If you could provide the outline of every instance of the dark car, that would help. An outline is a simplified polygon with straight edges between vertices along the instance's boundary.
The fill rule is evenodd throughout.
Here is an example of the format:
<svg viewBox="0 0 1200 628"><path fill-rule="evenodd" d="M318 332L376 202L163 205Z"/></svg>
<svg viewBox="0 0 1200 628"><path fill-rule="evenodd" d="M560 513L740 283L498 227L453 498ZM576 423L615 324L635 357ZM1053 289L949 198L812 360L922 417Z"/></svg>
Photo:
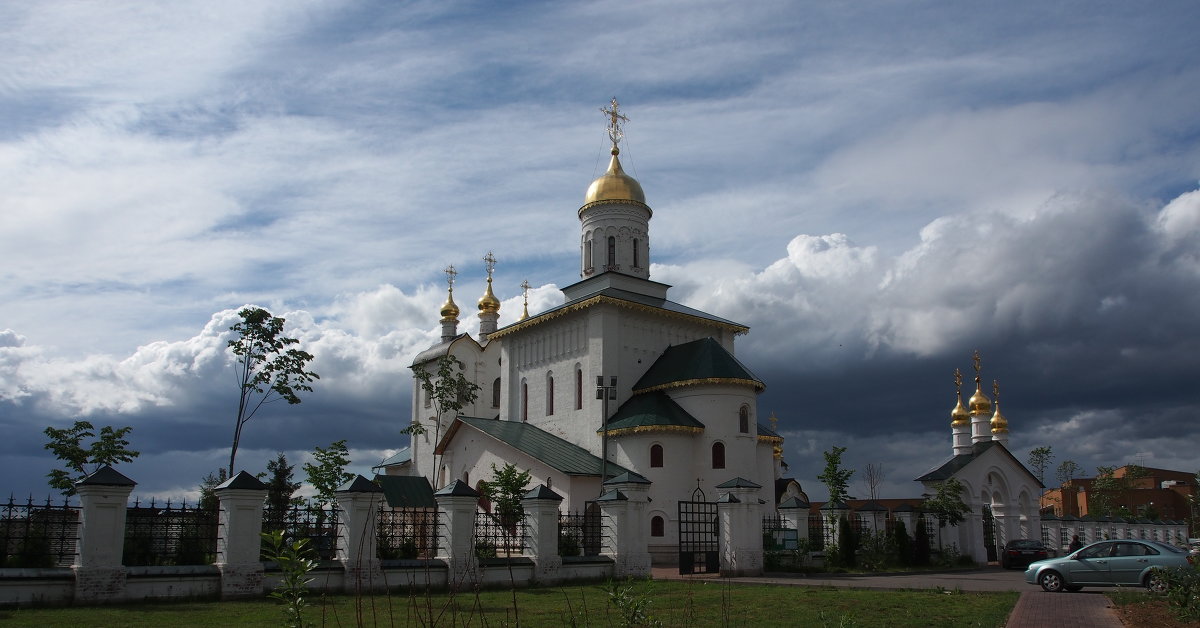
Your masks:
<svg viewBox="0 0 1200 628"><path fill-rule="evenodd" d="M1027 539L1011 540L1001 549L1000 562L1002 568L1007 569L1026 566L1035 561L1044 560L1050 557L1047 548L1041 541Z"/></svg>
<svg viewBox="0 0 1200 628"><path fill-rule="evenodd" d="M1155 568L1187 567L1186 551L1171 545L1154 541L1122 539L1094 543L1061 558L1037 561L1030 564L1025 573L1026 582L1039 585L1048 592L1077 591L1086 586L1145 586L1153 592L1161 593L1166 590L1166 583Z"/></svg>

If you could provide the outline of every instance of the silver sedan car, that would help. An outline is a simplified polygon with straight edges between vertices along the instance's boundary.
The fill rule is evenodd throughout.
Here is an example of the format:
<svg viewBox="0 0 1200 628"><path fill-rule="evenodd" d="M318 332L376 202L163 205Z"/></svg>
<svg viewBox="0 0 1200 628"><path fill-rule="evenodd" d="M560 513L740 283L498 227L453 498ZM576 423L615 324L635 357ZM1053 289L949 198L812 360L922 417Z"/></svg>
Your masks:
<svg viewBox="0 0 1200 628"><path fill-rule="evenodd" d="M1037 561L1030 564L1025 573L1026 582L1039 585L1047 592L1077 591L1086 586L1144 586L1154 592L1164 592L1167 584L1153 571L1155 567L1167 568L1176 566L1187 567L1186 551L1164 543L1132 539L1095 542L1061 558Z"/></svg>

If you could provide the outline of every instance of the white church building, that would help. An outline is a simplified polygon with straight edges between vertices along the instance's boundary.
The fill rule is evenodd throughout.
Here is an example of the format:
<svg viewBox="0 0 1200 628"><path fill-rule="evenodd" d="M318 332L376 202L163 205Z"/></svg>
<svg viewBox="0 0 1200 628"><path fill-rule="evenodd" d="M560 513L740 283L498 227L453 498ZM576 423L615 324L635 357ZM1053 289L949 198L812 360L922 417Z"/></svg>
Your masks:
<svg viewBox="0 0 1200 628"><path fill-rule="evenodd" d="M766 385L735 358L735 337L750 331L747 326L668 300L669 286L651 280L650 208L639 182L624 172L618 156L623 117L614 100L607 113L612 147L608 170L590 184L577 213L580 224L580 281L563 289L564 303L498 329L500 302L492 292L493 258L487 255L487 291L478 301L480 327L476 336L458 331L459 309L453 298L453 268L449 268L449 295L441 310L442 341L419 354L413 364L434 372L441 357L451 354L464 365L464 375L480 389L477 399L455 416L437 416L436 407L414 378L412 420L422 423L423 433L412 435L410 446L382 463L384 474L424 476L436 490L458 479L473 487L491 478L492 467L510 463L531 473L533 485L544 484L564 497L563 509L578 511L601 494L601 478L622 475L649 480L646 531L652 553L665 561L677 544L677 502L691 499L698 488L710 502L718 499L718 485L736 479L759 486L763 505L774 506L776 481L781 475L782 438L762 422L755 398Z"/></svg>

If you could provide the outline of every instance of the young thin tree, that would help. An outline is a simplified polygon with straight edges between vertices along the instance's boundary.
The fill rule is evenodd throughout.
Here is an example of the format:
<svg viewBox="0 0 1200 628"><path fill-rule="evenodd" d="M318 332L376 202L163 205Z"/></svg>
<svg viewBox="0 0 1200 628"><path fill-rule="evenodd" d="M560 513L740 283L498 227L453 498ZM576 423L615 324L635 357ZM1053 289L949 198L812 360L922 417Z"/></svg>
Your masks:
<svg viewBox="0 0 1200 628"><path fill-rule="evenodd" d="M849 480L855 471L841 468L842 454L846 451L845 447L834 446L831 450L823 452L826 463L825 470L816 478L828 487L830 502L844 502L848 497Z"/></svg>
<svg viewBox="0 0 1200 628"><path fill-rule="evenodd" d="M876 500L878 497L878 490L886 478L883 463L868 463L864 470L864 482L867 487L870 500Z"/></svg>
<svg viewBox="0 0 1200 628"><path fill-rule="evenodd" d="M235 459L244 427L263 405L281 399L292 405L301 403L300 392L312 392L311 383L319 378L318 374L308 370L308 365L313 359L312 355L294 347L299 341L284 335L285 318L273 316L268 310L260 308L245 308L238 313L242 320L229 328L237 335L227 345L236 358L235 373L239 390L239 398L228 471L230 478L235 472Z"/></svg>
<svg viewBox="0 0 1200 628"><path fill-rule="evenodd" d="M1069 459L1060 463L1057 468L1056 476L1060 486L1075 478L1082 469L1075 461Z"/></svg>
<svg viewBox="0 0 1200 628"><path fill-rule="evenodd" d="M317 491L317 495L313 498L313 502L322 507L327 507L335 502L335 492L337 488L354 477L344 470L350 463L345 439L331 443L327 448L318 446L314 449L313 457L316 464L304 463L303 468L307 476L309 484Z"/></svg>
<svg viewBox="0 0 1200 628"><path fill-rule="evenodd" d="M1033 469L1035 477L1043 484L1042 492L1044 495L1045 487L1046 472L1053 459L1052 447L1048 446L1041 446L1030 451L1028 459L1029 466Z"/></svg>
<svg viewBox="0 0 1200 628"><path fill-rule="evenodd" d="M447 415L456 416L463 408L475 402L480 387L464 376L465 365L454 355L448 353L437 360L437 369L432 373L426 368L427 364L415 364L412 369L422 391L435 413L433 444L439 443L443 418ZM420 417L413 417L412 423L401 432L414 438L427 432L425 425L420 421ZM437 454L433 454L433 467L435 474L437 467Z"/></svg>
<svg viewBox="0 0 1200 628"><path fill-rule="evenodd" d="M523 496L528 490L528 486L531 480L531 475L529 471L519 471L515 465L508 463L498 468L493 462L491 466L492 474L492 479L485 481L481 489L482 494L490 500L493 505L493 509L503 526L511 529L524 513L521 501Z"/></svg>
<svg viewBox="0 0 1200 628"><path fill-rule="evenodd" d="M104 466L124 462L130 462L141 454L128 448L130 442L125 438L133 428L129 426L118 428L103 426L98 437L94 431L94 426L88 421L76 420L72 427L63 429L48 427L43 431L50 439L44 446L66 465L68 469L53 469L48 475L50 487L61 491L65 497L75 494L75 483ZM84 439L96 439L85 448Z"/></svg>
<svg viewBox="0 0 1200 628"><path fill-rule="evenodd" d="M950 477L938 484L934 496L924 502L924 510L937 519L939 523L939 530L943 529L948 526L955 526L965 521L965 515L971 510L961 499L963 484L955 477ZM939 533L939 550L942 546L942 538L943 534Z"/></svg>

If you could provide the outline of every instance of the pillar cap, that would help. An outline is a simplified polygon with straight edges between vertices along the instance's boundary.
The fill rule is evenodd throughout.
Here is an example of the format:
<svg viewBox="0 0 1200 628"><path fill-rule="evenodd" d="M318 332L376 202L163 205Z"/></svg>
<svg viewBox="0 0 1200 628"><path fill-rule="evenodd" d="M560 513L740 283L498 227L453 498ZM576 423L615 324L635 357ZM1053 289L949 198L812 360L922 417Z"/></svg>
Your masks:
<svg viewBox="0 0 1200 628"><path fill-rule="evenodd" d="M260 480L243 469L235 475L215 487L214 490L234 489L257 490L268 490L268 486Z"/></svg>
<svg viewBox="0 0 1200 628"><path fill-rule="evenodd" d="M125 476L117 471L109 465L105 465L93 473L88 475L75 483L75 486L136 486L136 482Z"/></svg>
<svg viewBox="0 0 1200 628"><path fill-rule="evenodd" d="M628 484L653 484L650 480L639 474L634 472L628 471L611 478L602 483L603 485Z"/></svg>
<svg viewBox="0 0 1200 628"><path fill-rule="evenodd" d="M752 481L740 477L736 477L716 486L719 489L740 488L761 489L762 486Z"/></svg>
<svg viewBox="0 0 1200 628"><path fill-rule="evenodd" d="M473 497L478 498L480 494L465 483L460 480L456 480L434 493L435 497L441 496L442 497Z"/></svg>
<svg viewBox="0 0 1200 628"><path fill-rule="evenodd" d="M628 498L619 490L614 489L607 492L595 500L599 502L616 501L628 501Z"/></svg>
<svg viewBox="0 0 1200 628"><path fill-rule="evenodd" d="M563 497L543 484L539 485L525 494L522 499L525 500L546 500L563 501Z"/></svg>
<svg viewBox="0 0 1200 628"><path fill-rule="evenodd" d="M725 493L719 497L716 501L717 504L724 503L742 503L737 497L730 493Z"/></svg>
<svg viewBox="0 0 1200 628"><path fill-rule="evenodd" d="M808 510L811 505L807 502L802 500L797 497L791 497L783 502L777 507L780 509L801 509Z"/></svg>
<svg viewBox="0 0 1200 628"><path fill-rule="evenodd" d="M354 478L338 487L335 492L340 493L382 493L383 489L375 483L360 474Z"/></svg>

